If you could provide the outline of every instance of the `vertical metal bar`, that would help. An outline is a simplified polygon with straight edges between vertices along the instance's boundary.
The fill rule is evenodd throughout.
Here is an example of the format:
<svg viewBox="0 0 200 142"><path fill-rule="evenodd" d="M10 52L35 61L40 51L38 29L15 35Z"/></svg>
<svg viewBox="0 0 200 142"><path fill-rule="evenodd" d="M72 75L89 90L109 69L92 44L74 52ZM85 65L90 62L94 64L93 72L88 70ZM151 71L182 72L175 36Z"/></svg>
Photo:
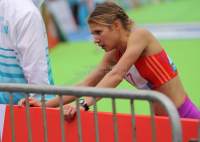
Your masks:
<svg viewBox="0 0 200 142"><path fill-rule="evenodd" d="M113 114L114 128L114 134L115 142L118 142L118 131L117 122L116 113L116 109L115 98L112 98L112 104Z"/></svg>
<svg viewBox="0 0 200 142"><path fill-rule="evenodd" d="M77 114L78 120L77 118L78 122L78 141L81 142L82 142L82 130L81 126L80 113L79 100L79 99L76 95L76 104Z"/></svg>
<svg viewBox="0 0 200 142"><path fill-rule="evenodd" d="M134 100L130 100L131 108L132 122L132 140L133 142L137 142L136 139L137 141L136 136L136 125L135 120L134 107Z"/></svg>
<svg viewBox="0 0 200 142"><path fill-rule="evenodd" d="M27 94L25 95L26 101L26 118L28 125L28 142L32 142L32 133L30 121L30 112L29 101L28 100L29 94Z"/></svg>
<svg viewBox="0 0 200 142"><path fill-rule="evenodd" d="M97 110L96 99L97 98L93 97L93 101L94 111L94 126L96 138L96 142L99 142L99 137L98 124L98 117Z"/></svg>
<svg viewBox="0 0 200 142"><path fill-rule="evenodd" d="M48 132L46 118L46 112L45 101L44 94L42 94L42 115L44 127L44 142L48 142Z"/></svg>
<svg viewBox="0 0 200 142"><path fill-rule="evenodd" d="M62 134L62 142L66 142L65 132L64 121L63 107L62 95L59 95L60 109L60 122Z"/></svg>
<svg viewBox="0 0 200 142"><path fill-rule="evenodd" d="M12 93L10 93L10 120L11 124L12 138L12 142L15 142L16 141L15 134L14 121L14 112L12 98ZM0 139L1 139L1 138L0 137Z"/></svg>
<svg viewBox="0 0 200 142"><path fill-rule="evenodd" d="M149 101L150 105L151 114L151 118L152 124L151 122L152 130L152 142L156 142L156 136L155 125L154 112L154 105L152 101Z"/></svg>

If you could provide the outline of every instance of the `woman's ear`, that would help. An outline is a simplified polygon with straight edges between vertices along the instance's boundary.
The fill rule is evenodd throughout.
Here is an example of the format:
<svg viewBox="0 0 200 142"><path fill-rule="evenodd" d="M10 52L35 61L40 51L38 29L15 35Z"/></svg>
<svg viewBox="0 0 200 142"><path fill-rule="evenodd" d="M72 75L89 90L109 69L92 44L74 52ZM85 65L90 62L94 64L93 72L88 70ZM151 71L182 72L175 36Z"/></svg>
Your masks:
<svg viewBox="0 0 200 142"><path fill-rule="evenodd" d="M119 32L120 28L120 22L119 21L115 21L113 27L114 25L114 29Z"/></svg>

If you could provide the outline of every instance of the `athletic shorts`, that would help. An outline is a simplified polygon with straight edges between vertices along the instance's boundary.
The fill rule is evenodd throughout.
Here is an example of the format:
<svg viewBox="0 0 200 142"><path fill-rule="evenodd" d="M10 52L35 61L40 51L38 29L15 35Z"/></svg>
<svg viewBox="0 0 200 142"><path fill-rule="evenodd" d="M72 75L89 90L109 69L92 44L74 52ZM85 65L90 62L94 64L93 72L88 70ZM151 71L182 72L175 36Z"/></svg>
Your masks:
<svg viewBox="0 0 200 142"><path fill-rule="evenodd" d="M189 118L196 119L200 119L200 111L198 109L192 102L189 98L188 95L187 95L184 102L178 109L179 114L181 118Z"/></svg>

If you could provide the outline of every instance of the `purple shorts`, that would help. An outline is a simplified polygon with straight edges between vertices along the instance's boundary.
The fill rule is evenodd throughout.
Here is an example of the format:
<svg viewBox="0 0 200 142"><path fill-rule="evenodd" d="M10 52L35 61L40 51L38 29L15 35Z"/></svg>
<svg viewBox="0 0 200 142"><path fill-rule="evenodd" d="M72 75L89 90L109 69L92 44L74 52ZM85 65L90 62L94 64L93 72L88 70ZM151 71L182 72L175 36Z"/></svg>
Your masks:
<svg viewBox="0 0 200 142"><path fill-rule="evenodd" d="M200 119L200 112L196 106L192 103L187 94L185 101L184 102L178 109L179 114L181 118L189 118L196 119Z"/></svg>

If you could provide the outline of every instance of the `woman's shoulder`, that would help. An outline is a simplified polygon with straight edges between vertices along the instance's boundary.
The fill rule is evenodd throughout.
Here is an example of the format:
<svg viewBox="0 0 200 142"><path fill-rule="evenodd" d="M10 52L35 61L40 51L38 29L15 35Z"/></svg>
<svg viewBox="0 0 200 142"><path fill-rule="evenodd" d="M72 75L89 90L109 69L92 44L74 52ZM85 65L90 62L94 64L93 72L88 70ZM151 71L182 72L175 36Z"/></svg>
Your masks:
<svg viewBox="0 0 200 142"><path fill-rule="evenodd" d="M152 35L147 29L141 28L136 28L132 30L128 39L128 43L137 43L135 42L139 43L144 42L142 43L147 43L152 36Z"/></svg>
<svg viewBox="0 0 200 142"><path fill-rule="evenodd" d="M138 36L147 36L151 34L147 29L138 27L133 29L132 30L130 35L133 36L137 35Z"/></svg>

